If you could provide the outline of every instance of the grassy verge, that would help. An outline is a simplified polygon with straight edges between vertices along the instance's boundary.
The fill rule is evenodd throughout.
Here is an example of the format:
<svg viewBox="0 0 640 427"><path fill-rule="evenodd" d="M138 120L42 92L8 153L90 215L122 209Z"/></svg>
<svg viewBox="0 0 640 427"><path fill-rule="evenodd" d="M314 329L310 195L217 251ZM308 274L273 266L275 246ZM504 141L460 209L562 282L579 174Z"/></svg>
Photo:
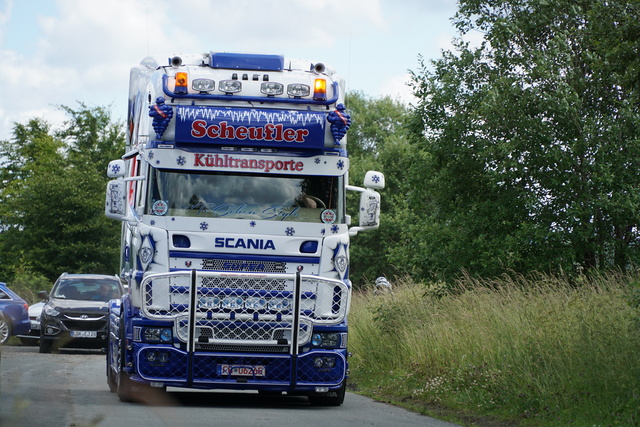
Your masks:
<svg viewBox="0 0 640 427"><path fill-rule="evenodd" d="M552 277L504 277L498 280L482 281L466 278L450 289L438 284L418 284L406 279L395 282L393 294L375 295L369 292L354 293L350 318L351 383L360 393L419 411L470 425L638 425L640 420L640 338L637 309L633 303L630 292L640 279L630 275L620 274L572 283Z"/></svg>

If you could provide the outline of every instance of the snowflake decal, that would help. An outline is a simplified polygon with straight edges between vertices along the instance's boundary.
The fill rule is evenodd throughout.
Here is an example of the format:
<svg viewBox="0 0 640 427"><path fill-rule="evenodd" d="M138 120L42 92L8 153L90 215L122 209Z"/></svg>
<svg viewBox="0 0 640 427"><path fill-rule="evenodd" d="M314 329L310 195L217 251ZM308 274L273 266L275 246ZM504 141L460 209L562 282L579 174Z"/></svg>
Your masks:
<svg viewBox="0 0 640 427"><path fill-rule="evenodd" d="M151 220L150 225L154 226L155 224L155 220Z"/></svg>
<svg viewBox="0 0 640 427"><path fill-rule="evenodd" d="M251 221L250 223L250 227L254 227L256 226L256 222L255 221Z"/></svg>
<svg viewBox="0 0 640 427"><path fill-rule="evenodd" d="M148 159L151 160L154 158L154 152L152 151L150 151L148 155Z"/></svg>
<svg viewBox="0 0 640 427"><path fill-rule="evenodd" d="M316 164L320 164L321 160L320 158L316 158L315 161Z"/></svg>
<svg viewBox="0 0 640 427"><path fill-rule="evenodd" d="M338 233L339 229L338 225L333 225L331 228L331 230L334 234L337 233Z"/></svg>
<svg viewBox="0 0 640 427"><path fill-rule="evenodd" d="M115 174L119 173L120 169L120 166L118 164L114 164L112 167L112 173Z"/></svg>
<svg viewBox="0 0 640 427"><path fill-rule="evenodd" d="M321 231L321 234L324 235L326 234L326 229L323 228Z"/></svg>
<svg viewBox="0 0 640 427"><path fill-rule="evenodd" d="M201 222L200 225L200 229L204 231L206 231L208 228L208 223L206 222Z"/></svg>
<svg viewBox="0 0 640 427"><path fill-rule="evenodd" d="M295 231L293 227L287 227L285 231L286 235L289 236L293 236L295 233Z"/></svg>
<svg viewBox="0 0 640 427"><path fill-rule="evenodd" d="M343 170L343 169L345 165L344 161L341 160L337 162L337 166L339 170Z"/></svg>
<svg viewBox="0 0 640 427"><path fill-rule="evenodd" d="M372 181L375 183L379 183L381 179L380 180L380 176L376 175L375 174L372 178Z"/></svg>
<svg viewBox="0 0 640 427"><path fill-rule="evenodd" d="M184 166L186 162L186 160L184 156L179 156L176 161L179 166Z"/></svg>

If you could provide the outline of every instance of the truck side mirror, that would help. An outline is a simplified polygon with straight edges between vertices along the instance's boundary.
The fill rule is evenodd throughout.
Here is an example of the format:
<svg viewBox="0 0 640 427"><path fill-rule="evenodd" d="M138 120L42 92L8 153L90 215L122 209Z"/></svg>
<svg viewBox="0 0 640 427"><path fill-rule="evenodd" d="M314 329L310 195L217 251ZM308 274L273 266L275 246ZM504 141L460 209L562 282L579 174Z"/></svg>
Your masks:
<svg viewBox="0 0 640 427"><path fill-rule="evenodd" d="M368 171L365 176L364 181L364 187L370 189L385 189L385 178L383 173L376 171Z"/></svg>
<svg viewBox="0 0 640 427"><path fill-rule="evenodd" d="M352 186L347 186L348 190L360 192L359 223L358 227L350 227L349 232L350 236L355 236L358 232L375 229L379 228L381 207L381 195L372 189L383 189L385 186L385 179L383 173L375 171L368 171L365 176L364 181L364 188Z"/></svg>
<svg viewBox="0 0 640 427"><path fill-rule="evenodd" d="M122 178L118 178L107 183L105 207L105 215L109 218L119 220L124 220L126 213L126 206L127 196L125 182Z"/></svg>
<svg viewBox="0 0 640 427"><path fill-rule="evenodd" d="M360 199L360 203L359 226L366 230L372 229L376 229L379 227L381 207L380 206L380 194L372 190L367 189L361 193Z"/></svg>
<svg viewBox="0 0 640 427"><path fill-rule="evenodd" d="M119 178L124 177L125 173L125 162L121 159L117 159L119 160L114 160L109 163L107 170L107 176L110 178Z"/></svg>

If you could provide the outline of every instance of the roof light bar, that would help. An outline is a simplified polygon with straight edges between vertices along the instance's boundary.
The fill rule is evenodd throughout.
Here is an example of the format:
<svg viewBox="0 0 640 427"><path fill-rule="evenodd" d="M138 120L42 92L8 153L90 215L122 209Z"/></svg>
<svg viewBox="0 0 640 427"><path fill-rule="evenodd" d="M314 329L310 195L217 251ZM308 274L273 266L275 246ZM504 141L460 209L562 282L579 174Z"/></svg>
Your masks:
<svg viewBox="0 0 640 427"><path fill-rule="evenodd" d="M331 105L337 102L340 94L338 82L332 82L331 86L333 94L331 98L319 99L308 97L309 93L309 85L297 84L287 86L287 92L290 97L270 97L263 94L259 96L249 96L237 95L233 97L239 101L254 102L280 102L294 104L325 105ZM232 92L228 93L221 89L222 94L206 93L177 93L169 88L169 82L173 77L166 75L162 75L162 86L164 94L172 98L178 99L207 100L228 100ZM220 90L220 82L218 82L218 90Z"/></svg>

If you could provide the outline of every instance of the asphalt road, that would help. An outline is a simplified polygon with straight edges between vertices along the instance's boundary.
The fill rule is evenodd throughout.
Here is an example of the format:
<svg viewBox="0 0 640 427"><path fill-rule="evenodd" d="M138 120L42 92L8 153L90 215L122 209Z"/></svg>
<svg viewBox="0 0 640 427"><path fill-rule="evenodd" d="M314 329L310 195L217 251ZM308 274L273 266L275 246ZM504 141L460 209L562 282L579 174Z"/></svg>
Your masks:
<svg viewBox="0 0 640 427"><path fill-rule="evenodd" d="M344 405L338 407L313 407L305 397L286 396L266 397L251 392L193 391L169 389L161 401L151 405L120 402L116 394L110 393L106 382L104 353L90 351L63 350L58 354L38 354L38 347L0 346L0 426L5 427L45 427L132 426L136 427L183 426L232 426L237 427L266 425L273 426L335 427L378 426L388 427L417 426L443 427L454 425L347 392Z"/></svg>

